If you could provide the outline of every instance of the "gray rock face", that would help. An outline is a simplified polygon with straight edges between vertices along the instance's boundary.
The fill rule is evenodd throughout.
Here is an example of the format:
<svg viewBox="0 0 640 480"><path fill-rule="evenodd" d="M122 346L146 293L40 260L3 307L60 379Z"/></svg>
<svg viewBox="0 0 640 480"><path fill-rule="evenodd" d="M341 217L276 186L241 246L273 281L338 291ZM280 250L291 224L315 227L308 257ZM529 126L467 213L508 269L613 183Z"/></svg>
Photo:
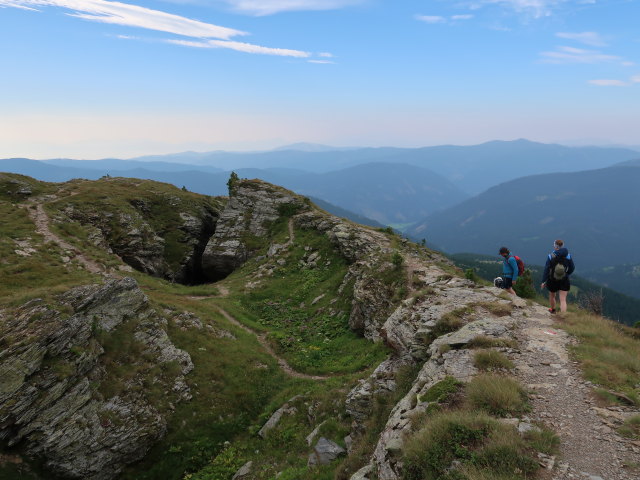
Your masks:
<svg viewBox="0 0 640 480"><path fill-rule="evenodd" d="M294 406L290 406L290 403L292 403L301 397L297 395L292 398L275 412L274 413L258 432L258 435L263 438L267 437L268 432L277 426L283 416L293 414L297 411Z"/></svg>
<svg viewBox="0 0 640 480"><path fill-rule="evenodd" d="M256 180L242 180L232 194L217 223L215 232L208 242L202 256L203 274L210 280L218 280L224 278L241 265L249 258L251 251L251 239L265 237L268 232L269 224L280 217L283 210L288 208L294 211L307 208L302 198L284 189ZM277 248L271 250L272 255L276 254Z"/></svg>
<svg viewBox="0 0 640 480"><path fill-rule="evenodd" d="M63 210L63 216L79 222L84 225L94 227L89 237L92 243L118 255L126 263L137 270L154 276L168 279L181 283L198 283L202 277L201 265L203 252L207 242L215 230L219 213L210 205L204 204L196 207L183 205L178 197L171 200L171 208L177 209L178 225L161 225L162 222L153 222L154 215L148 202L140 199L130 201L132 208L126 211L113 211L69 204ZM173 234L178 231L180 248L185 253L178 263L168 258L166 237L168 229ZM63 217L57 221L65 221Z"/></svg>
<svg viewBox="0 0 640 480"><path fill-rule="evenodd" d="M146 298L133 279L110 280L104 285L93 285L76 288L61 296L59 309L46 305L42 300L33 300L11 312L1 311L3 342L0 359L0 438L10 446L22 442L28 455L40 458L51 471L68 478L99 480L114 478L126 464L141 458L166 431L166 422L158 404L145 394L144 382L154 382L165 390L164 399L173 402L189 398L189 389L183 377L194 367L189 355L172 344L164 330L164 321L149 306ZM108 337L124 327L129 324L137 343L150 363L146 365L132 365L138 372L113 395L106 397L100 390L104 382L117 380L109 376L110 366L102 362ZM163 377L154 377L150 370L157 364L174 363L178 371Z"/></svg>
<svg viewBox="0 0 640 480"><path fill-rule="evenodd" d="M346 454L347 451L334 442L323 437L321 437L318 441L314 448L314 451L309 455L308 464L309 466L322 465L327 465L339 457Z"/></svg>

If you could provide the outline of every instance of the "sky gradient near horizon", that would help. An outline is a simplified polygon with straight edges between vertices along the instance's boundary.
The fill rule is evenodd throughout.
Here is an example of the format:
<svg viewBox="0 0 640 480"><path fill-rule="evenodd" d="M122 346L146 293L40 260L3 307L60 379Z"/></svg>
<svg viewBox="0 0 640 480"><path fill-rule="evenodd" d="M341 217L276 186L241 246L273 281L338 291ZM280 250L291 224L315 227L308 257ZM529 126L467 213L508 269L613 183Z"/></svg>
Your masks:
<svg viewBox="0 0 640 480"><path fill-rule="evenodd" d="M0 32L2 71L0 78L0 157L122 158L191 150L257 150L299 141L345 146L423 146L441 144L471 144L496 139L526 138L542 142L640 145L640 0L172 0L0 0Z"/></svg>

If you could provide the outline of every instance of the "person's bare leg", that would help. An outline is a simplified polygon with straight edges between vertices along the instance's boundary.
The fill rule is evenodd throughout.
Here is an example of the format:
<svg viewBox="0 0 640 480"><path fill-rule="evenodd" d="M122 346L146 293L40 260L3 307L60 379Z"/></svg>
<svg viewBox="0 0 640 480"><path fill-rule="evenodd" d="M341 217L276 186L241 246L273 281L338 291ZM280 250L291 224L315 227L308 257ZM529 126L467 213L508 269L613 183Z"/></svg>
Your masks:
<svg viewBox="0 0 640 480"><path fill-rule="evenodd" d="M513 288L509 288L504 290L508 291L507 292L515 296L517 296L517 295Z"/></svg>
<svg viewBox="0 0 640 480"><path fill-rule="evenodd" d="M549 298L550 308L553 310L555 310L556 304L556 296L555 292L549 292Z"/></svg>
<svg viewBox="0 0 640 480"><path fill-rule="evenodd" d="M563 313L567 311L567 298L568 292L566 291L561 291L563 290L559 291L560 305L560 309Z"/></svg>

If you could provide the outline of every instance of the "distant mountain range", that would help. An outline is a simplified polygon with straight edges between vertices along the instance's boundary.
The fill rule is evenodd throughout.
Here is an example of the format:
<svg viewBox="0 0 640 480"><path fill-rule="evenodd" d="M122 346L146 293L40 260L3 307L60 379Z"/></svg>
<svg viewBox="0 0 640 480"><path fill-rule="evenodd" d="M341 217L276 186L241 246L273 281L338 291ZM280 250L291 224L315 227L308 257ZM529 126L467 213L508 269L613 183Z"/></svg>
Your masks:
<svg viewBox="0 0 640 480"><path fill-rule="evenodd" d="M523 176L554 172L566 172L607 167L616 163L640 158L640 153L634 149L601 147L570 147L553 144L545 144L523 140L509 141L493 141L473 146L455 146L451 145L417 148L358 148L336 149L324 146L311 147L291 145L290 149L261 152L220 152L198 153L191 152L160 156L141 157L134 160L205 165L231 170L242 168L291 168L315 172L327 172L367 163L400 163L422 167L441 175L469 194L477 194L494 185Z"/></svg>
<svg viewBox="0 0 640 480"><path fill-rule="evenodd" d="M616 166L608 168L570 173L558 173L525 177L496 186L455 206L432 215L407 231L415 239L424 238L439 245L449 253L470 252L496 254L501 245L505 245L531 263L541 263L552 248L554 239L562 237L573 254L579 272L628 263L640 263L640 250L637 243L640 235L640 168L632 166Z"/></svg>

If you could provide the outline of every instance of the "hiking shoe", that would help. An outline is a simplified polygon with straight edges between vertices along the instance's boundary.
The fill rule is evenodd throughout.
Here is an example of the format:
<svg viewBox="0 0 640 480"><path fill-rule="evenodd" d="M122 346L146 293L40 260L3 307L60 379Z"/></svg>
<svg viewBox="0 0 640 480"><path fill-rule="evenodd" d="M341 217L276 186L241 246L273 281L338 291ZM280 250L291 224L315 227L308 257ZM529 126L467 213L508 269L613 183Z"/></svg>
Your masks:
<svg viewBox="0 0 640 480"><path fill-rule="evenodd" d="M549 308L549 310L548 308L549 313L554 314L556 313L556 309Z"/></svg>

